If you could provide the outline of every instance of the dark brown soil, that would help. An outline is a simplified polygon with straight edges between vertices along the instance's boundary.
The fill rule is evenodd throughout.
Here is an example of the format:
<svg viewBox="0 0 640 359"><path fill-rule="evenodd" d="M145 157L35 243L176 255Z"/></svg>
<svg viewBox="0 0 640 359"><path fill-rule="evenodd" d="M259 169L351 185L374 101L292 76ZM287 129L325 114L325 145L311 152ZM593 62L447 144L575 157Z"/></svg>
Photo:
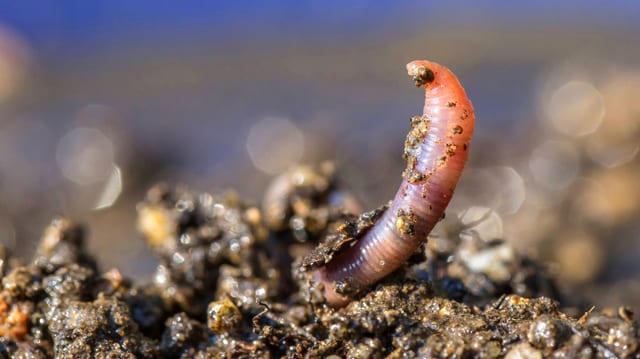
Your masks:
<svg viewBox="0 0 640 359"><path fill-rule="evenodd" d="M448 228L446 237L432 238L404 267L338 311L326 305L308 269L328 259L334 251L355 241L377 216L372 211L362 218L344 213L346 195L338 190L331 166L320 169L296 169L280 179L279 189L265 197L264 209L246 205L234 194L197 193L181 187L154 186L138 208L138 225L160 262L151 284L139 284L123 277L117 269L103 271L84 247L84 230L66 218L55 218L45 230L33 261L23 265L2 250L2 286L0 296L0 356L21 358L160 358L445 358L639 357L637 326L632 312L624 308L584 312L568 306L540 265L516 253L505 239L483 240L463 228ZM303 257L326 238L325 246L303 264Z"/></svg>

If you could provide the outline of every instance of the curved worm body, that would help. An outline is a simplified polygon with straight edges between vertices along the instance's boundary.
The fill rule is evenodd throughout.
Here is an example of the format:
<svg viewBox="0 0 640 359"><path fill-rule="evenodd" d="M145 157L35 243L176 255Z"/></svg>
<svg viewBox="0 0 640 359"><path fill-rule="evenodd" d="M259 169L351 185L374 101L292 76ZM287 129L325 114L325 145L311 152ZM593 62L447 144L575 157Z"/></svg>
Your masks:
<svg viewBox="0 0 640 359"><path fill-rule="evenodd" d="M335 254L333 258L315 273L314 279L324 285L324 295L328 303L335 307L346 306L352 295L372 284L399 268L427 239L428 234L442 217L450 200L467 159L470 140L473 132L475 119L472 105L454 74L444 66L428 61L413 61L407 65L407 70L417 86L425 88L425 102L423 115L411 118L411 129L405 142L404 157L406 164L401 184L390 206L374 226L351 247Z"/></svg>

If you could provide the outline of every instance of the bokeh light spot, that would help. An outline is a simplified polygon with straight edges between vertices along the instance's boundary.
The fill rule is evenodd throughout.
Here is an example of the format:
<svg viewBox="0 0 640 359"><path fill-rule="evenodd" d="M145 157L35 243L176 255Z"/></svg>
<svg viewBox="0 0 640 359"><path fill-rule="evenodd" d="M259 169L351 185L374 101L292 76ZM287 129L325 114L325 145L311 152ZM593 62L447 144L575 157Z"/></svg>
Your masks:
<svg viewBox="0 0 640 359"><path fill-rule="evenodd" d="M276 174L285 170L300 160L304 151L304 141L303 134L292 121L283 118L267 117L257 123L250 129L246 145L247 150L255 167L268 174Z"/></svg>
<svg viewBox="0 0 640 359"><path fill-rule="evenodd" d="M112 206L121 194L123 185L122 178L122 172L118 166L114 166L111 174L106 181L101 193L94 207L95 211L96 210L104 209Z"/></svg>
<svg viewBox="0 0 640 359"><path fill-rule="evenodd" d="M56 153L56 157L58 165L64 176L76 184L85 185L97 182L106 179L112 172L114 165L114 151L112 142L99 130L91 128L75 128L69 132L59 141Z"/></svg>
<svg viewBox="0 0 640 359"><path fill-rule="evenodd" d="M547 109L549 119L555 128L562 133L573 136L582 136L596 131L602 122L605 114L605 107L603 99L600 93L594 86L589 83L580 81L569 81L554 91L548 104Z"/></svg>
<svg viewBox="0 0 640 359"><path fill-rule="evenodd" d="M550 140L543 143L534 149L529 160L529 167L534 179L540 184L546 188L554 190L562 190L569 186L577 177L579 170L579 154L573 145L569 142L555 141Z"/></svg>

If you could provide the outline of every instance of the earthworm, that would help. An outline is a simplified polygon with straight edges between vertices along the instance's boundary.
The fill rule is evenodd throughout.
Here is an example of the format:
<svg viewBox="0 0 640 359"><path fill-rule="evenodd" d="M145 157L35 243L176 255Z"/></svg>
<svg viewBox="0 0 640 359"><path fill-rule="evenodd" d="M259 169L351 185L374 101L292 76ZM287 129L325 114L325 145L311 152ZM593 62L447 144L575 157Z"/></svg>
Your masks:
<svg viewBox="0 0 640 359"><path fill-rule="evenodd" d="M407 163L399 189L388 208L372 228L350 247L338 252L314 274L314 280L324 286L324 297L329 304L335 307L345 306L354 294L375 283L401 266L427 239L428 234L443 216L466 162L475 119L473 107L463 88L454 74L444 66L428 61L411 61L406 67L416 86L425 88L425 102L422 116L414 116L411 120L411 128L406 138L403 157Z"/></svg>

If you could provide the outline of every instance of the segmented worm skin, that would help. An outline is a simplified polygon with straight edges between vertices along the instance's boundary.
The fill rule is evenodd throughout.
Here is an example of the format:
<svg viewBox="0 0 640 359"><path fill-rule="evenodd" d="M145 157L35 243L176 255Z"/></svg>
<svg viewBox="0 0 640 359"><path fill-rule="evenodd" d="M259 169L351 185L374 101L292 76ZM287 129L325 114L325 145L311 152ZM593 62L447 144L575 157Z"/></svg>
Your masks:
<svg viewBox="0 0 640 359"><path fill-rule="evenodd" d="M337 254L314 274L314 279L324 285L324 297L331 306L340 307L348 304L351 295L374 283L397 269L427 240L427 236L444 214L466 162L475 119L472 105L455 75L445 67L429 61L413 61L407 65L407 71L417 85L425 88L425 102L423 115L412 118L410 131L405 142L404 157L407 163L402 182L390 206L376 224L353 246Z"/></svg>

